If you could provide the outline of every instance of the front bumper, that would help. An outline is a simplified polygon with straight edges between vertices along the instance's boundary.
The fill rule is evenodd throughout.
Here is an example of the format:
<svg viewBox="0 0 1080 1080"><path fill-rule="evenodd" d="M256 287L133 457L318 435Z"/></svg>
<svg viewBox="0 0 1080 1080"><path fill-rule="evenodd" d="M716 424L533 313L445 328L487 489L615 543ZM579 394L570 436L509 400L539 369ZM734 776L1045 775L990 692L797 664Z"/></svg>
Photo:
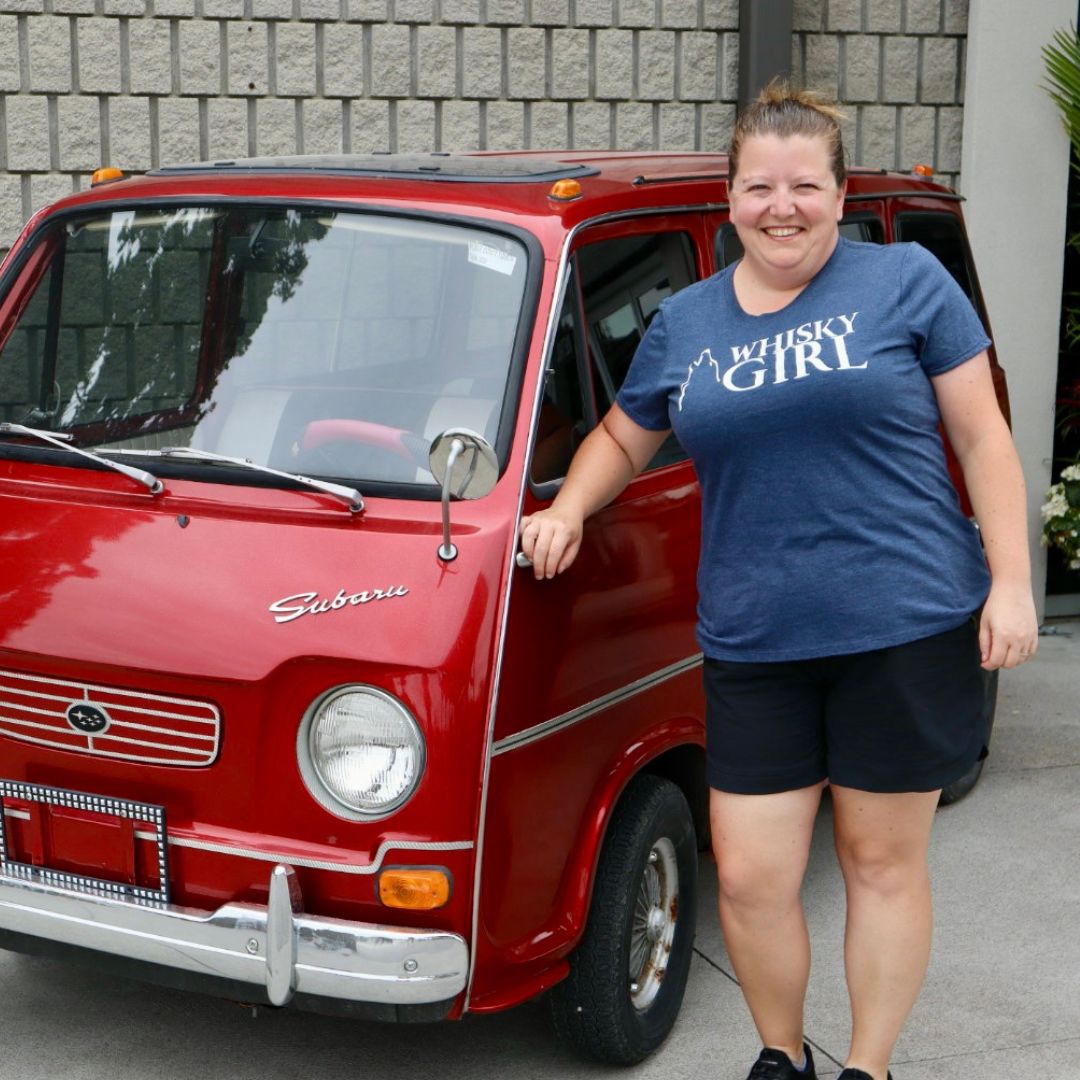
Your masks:
<svg viewBox="0 0 1080 1080"><path fill-rule="evenodd" d="M280 864L271 872L268 904L230 903L212 912L59 889L44 883L37 874L0 877L0 932L18 939L39 939L167 970L215 979L232 986L250 987L253 998L284 1006L295 997L382 1006L422 1006L451 1001L465 988L469 953L464 939L456 934L368 924L304 914L294 870Z"/></svg>

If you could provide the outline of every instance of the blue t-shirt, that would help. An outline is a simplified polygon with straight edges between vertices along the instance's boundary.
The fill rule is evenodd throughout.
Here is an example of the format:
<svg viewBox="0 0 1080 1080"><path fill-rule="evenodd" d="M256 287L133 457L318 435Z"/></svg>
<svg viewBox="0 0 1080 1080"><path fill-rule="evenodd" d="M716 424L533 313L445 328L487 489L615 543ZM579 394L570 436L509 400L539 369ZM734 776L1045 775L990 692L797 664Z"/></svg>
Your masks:
<svg viewBox="0 0 1080 1080"><path fill-rule="evenodd" d="M985 599L990 579L974 525L964 516L948 474L931 379L982 352L990 342L968 299L935 257L915 244L873 245L840 240L829 261L789 306L763 316L747 315L735 300L731 267L666 299L639 347L617 401L630 418L650 431L671 428L696 465L702 495L702 547L698 573L698 639L706 655L720 660L779 661L874 650L958 627Z"/></svg>

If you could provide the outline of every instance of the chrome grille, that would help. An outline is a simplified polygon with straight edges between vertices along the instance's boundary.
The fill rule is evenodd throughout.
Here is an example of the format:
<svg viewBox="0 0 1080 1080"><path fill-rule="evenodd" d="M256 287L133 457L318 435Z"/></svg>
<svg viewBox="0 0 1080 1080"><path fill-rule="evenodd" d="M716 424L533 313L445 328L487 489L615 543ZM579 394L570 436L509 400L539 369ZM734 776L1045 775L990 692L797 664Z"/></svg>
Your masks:
<svg viewBox="0 0 1080 1080"><path fill-rule="evenodd" d="M145 763L190 767L209 765L217 756L220 737L220 712L210 703L0 670L0 735L23 741L101 757Z"/></svg>

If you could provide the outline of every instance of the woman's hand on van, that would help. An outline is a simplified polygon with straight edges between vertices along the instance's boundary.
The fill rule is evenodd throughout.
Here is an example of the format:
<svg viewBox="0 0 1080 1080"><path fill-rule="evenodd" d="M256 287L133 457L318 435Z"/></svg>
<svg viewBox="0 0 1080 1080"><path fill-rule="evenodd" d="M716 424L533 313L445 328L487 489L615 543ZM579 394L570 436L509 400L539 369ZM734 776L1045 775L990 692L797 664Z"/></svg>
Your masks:
<svg viewBox="0 0 1080 1080"><path fill-rule="evenodd" d="M561 507L553 506L523 518L520 536L521 551L532 561L534 575L537 580L550 579L566 570L577 556L581 543L583 531L583 519L581 515Z"/></svg>

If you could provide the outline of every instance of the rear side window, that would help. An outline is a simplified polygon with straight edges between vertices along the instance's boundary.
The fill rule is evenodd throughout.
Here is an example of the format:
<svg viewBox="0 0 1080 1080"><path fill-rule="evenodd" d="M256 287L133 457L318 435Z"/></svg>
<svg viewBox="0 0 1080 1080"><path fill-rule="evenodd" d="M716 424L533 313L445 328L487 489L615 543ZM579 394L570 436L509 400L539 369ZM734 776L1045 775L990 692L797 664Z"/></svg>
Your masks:
<svg viewBox="0 0 1080 1080"><path fill-rule="evenodd" d="M635 351L663 299L696 280L691 238L683 232L655 232L602 240L582 246L574 257L573 276L566 293L548 371L531 472L532 483L542 484L564 477L571 456L585 434L611 406L628 371ZM672 435L647 467L654 468L685 459L686 455Z"/></svg>
<svg viewBox="0 0 1080 1080"><path fill-rule="evenodd" d="M917 242L936 256L954 278L970 299L975 300L975 290L970 257L960 222L955 215L944 213L901 213L896 216L894 225L897 241Z"/></svg>

